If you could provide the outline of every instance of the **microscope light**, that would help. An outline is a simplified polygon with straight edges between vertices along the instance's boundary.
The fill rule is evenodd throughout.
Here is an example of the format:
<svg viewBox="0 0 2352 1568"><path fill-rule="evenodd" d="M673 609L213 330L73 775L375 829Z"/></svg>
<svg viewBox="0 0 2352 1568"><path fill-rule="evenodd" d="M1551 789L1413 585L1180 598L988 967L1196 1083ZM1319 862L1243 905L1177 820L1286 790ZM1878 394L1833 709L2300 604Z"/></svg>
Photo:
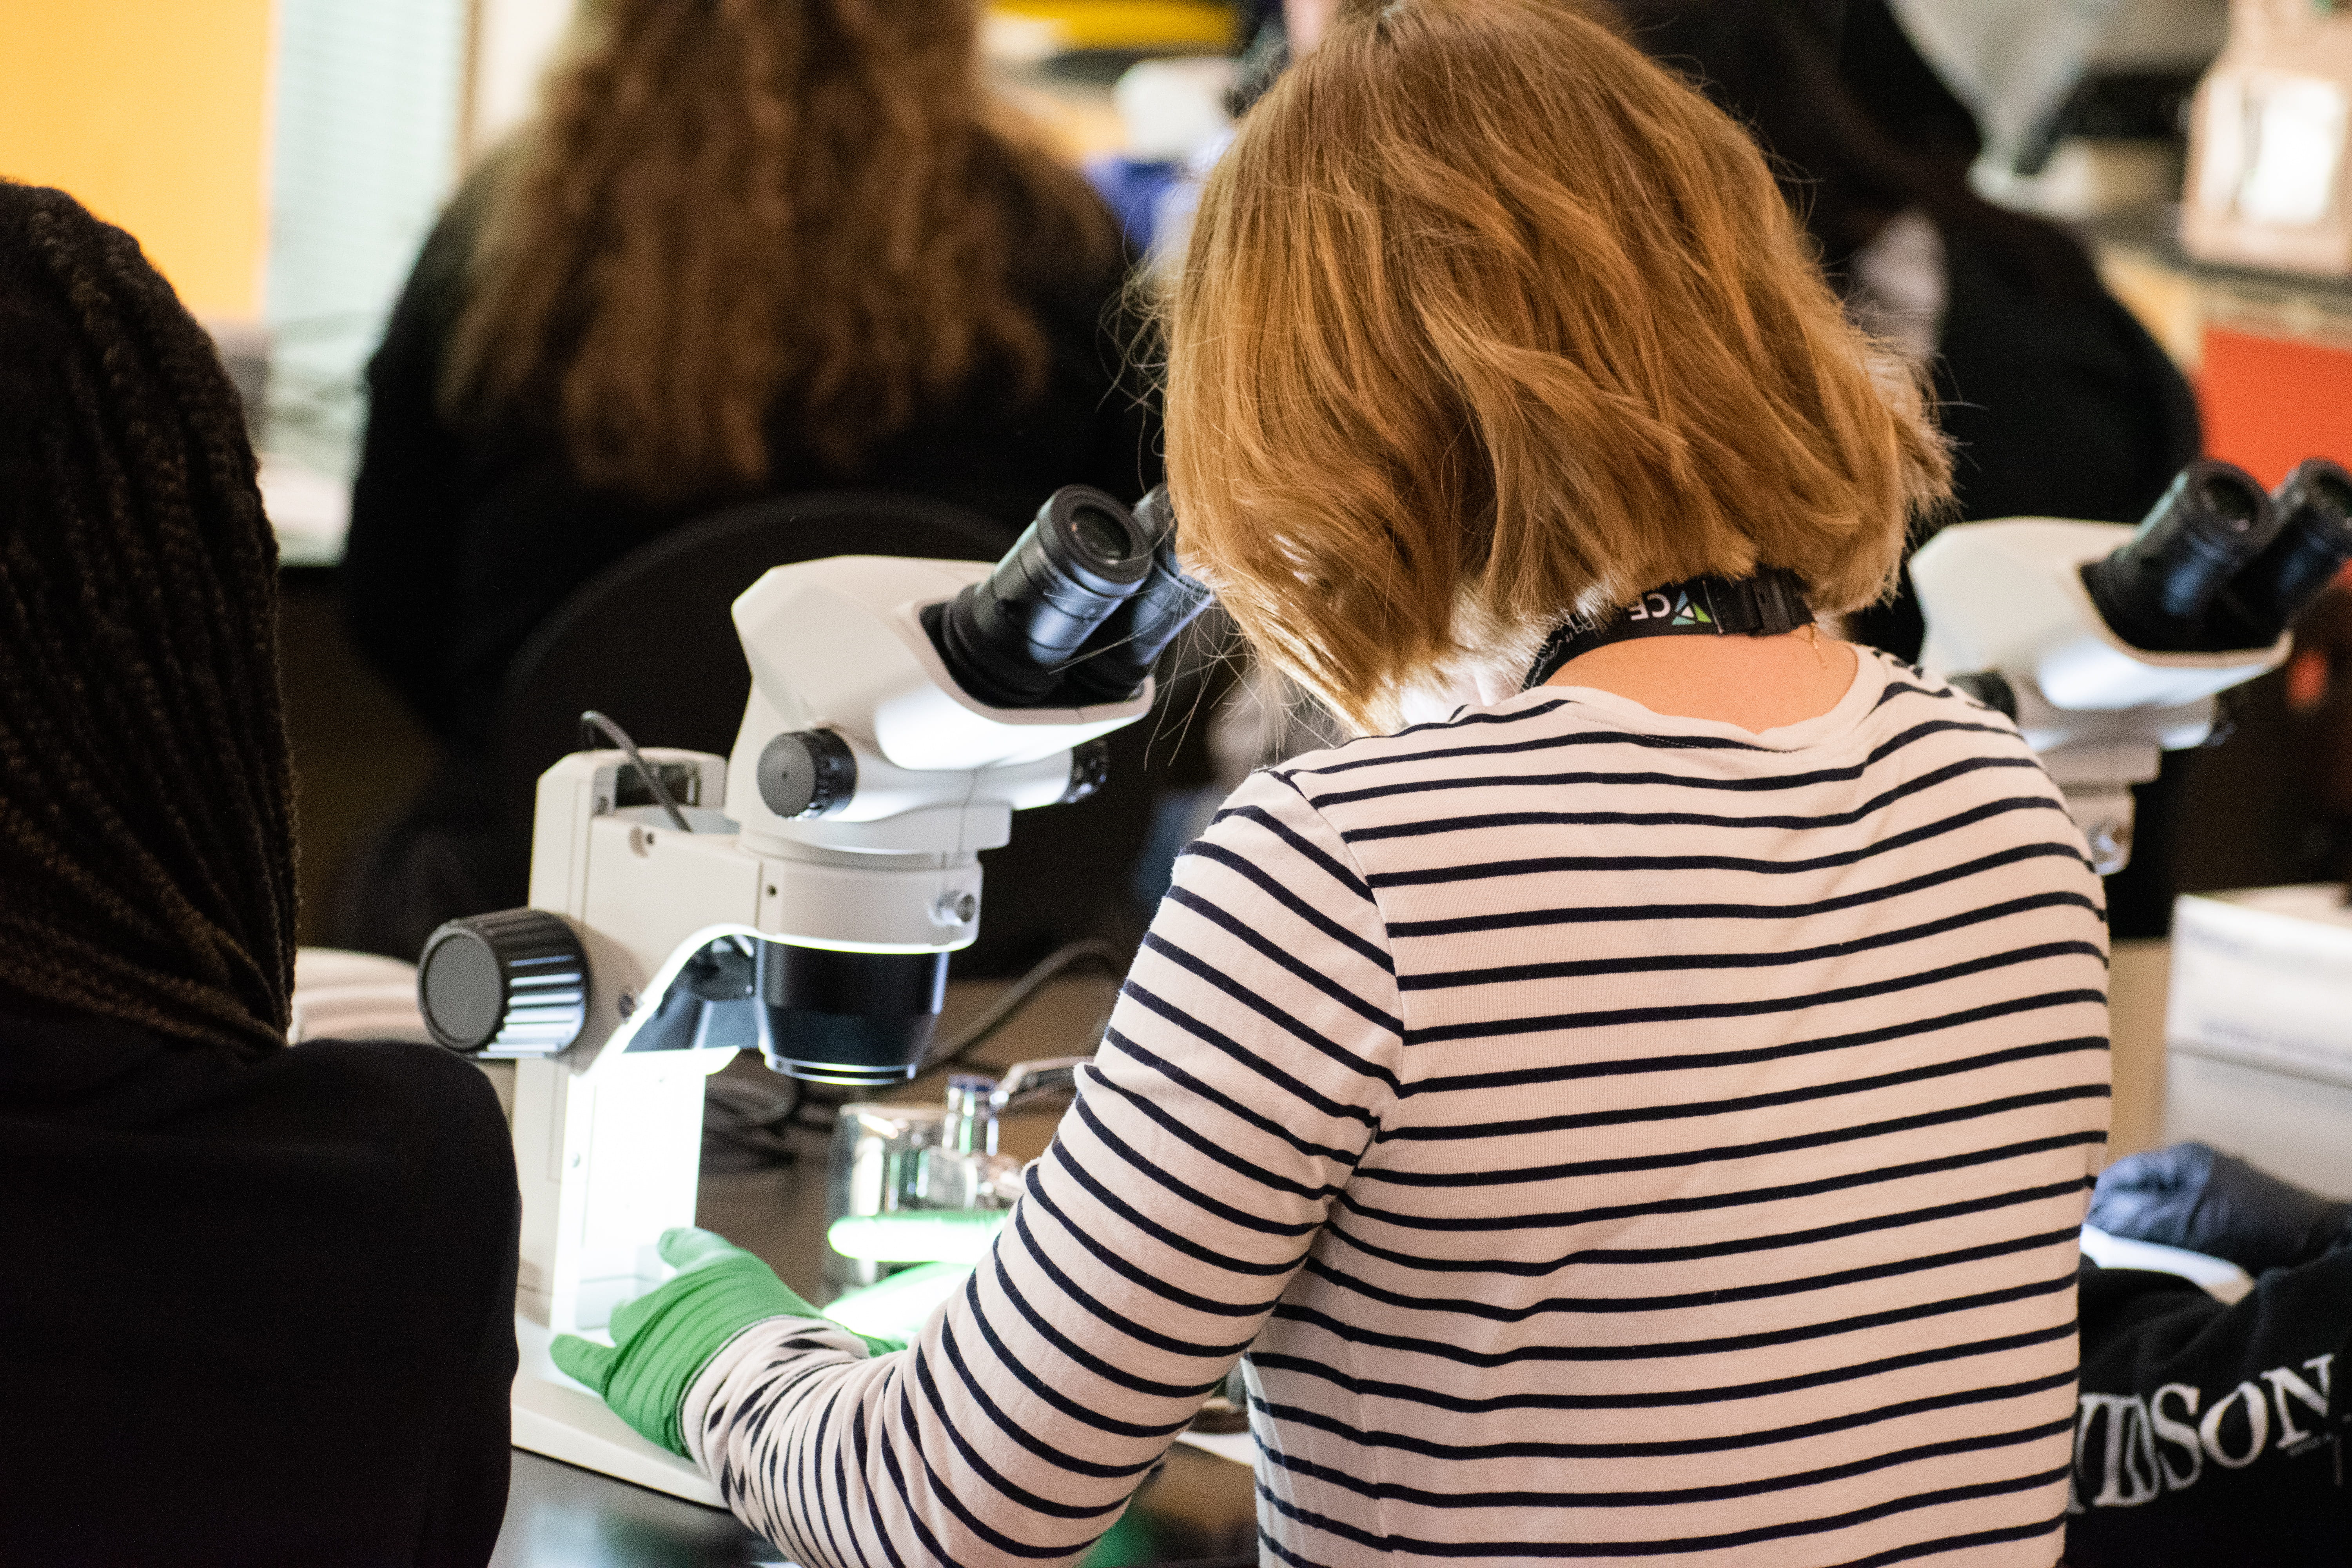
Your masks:
<svg viewBox="0 0 2352 1568"><path fill-rule="evenodd" d="M932 1312L971 1278L972 1267L961 1263L934 1263L898 1271L872 1286L854 1290L835 1299L825 1310L825 1316L854 1331L910 1342L918 1338Z"/></svg>
<svg viewBox="0 0 2352 1568"><path fill-rule="evenodd" d="M835 1221L827 1232L828 1245L841 1256L866 1261L898 1263L936 1262L975 1264L984 1256L996 1233L1003 1228L1010 1210L916 1210L873 1215L849 1215Z"/></svg>

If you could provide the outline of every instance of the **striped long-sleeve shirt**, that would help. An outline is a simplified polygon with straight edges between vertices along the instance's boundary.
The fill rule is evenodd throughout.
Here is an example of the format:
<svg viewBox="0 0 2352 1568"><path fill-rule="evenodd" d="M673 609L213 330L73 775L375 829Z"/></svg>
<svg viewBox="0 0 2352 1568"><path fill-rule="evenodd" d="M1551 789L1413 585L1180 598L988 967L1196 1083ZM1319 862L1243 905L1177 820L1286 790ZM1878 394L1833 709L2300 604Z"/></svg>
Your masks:
<svg viewBox="0 0 2352 1568"><path fill-rule="evenodd" d="M682 1415L697 1456L743 1518L809 1564L1064 1563L1101 1532L1204 1396L1245 1352L1265 1560L1278 1564L1549 1560L1685 1565L1936 1563L2045 1566L2058 1556L2074 1409L2076 1233L2107 1122L2104 945L2098 886L2057 792L2008 723L1905 667L1866 654L1848 696L1822 717L1764 734L1657 714L1599 691L1553 688L1254 775L1182 860L1076 1102L989 1258L909 1350L869 1360L815 1323L779 1319L740 1335L695 1384Z"/></svg>

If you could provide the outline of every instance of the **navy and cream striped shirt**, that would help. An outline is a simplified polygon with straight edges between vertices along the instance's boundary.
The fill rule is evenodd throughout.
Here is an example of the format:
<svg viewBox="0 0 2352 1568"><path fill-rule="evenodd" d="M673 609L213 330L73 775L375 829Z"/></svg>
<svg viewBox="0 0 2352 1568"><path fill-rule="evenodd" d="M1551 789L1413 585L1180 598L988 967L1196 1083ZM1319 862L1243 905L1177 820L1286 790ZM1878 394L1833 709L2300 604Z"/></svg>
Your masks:
<svg viewBox="0 0 2352 1568"><path fill-rule="evenodd" d="M1283 1564L1549 1560L1674 1565L2053 1563L2060 1546L2074 1412L2076 1234L2107 1124L2104 944L2097 883L2058 794L2009 723L1901 665L1864 653L1852 690L1829 714L1760 736L1579 689L1549 689L1254 775L1181 862L1081 1093L991 1257L909 1351L877 1358L808 1320L775 1320L740 1335L695 1384L682 1414L696 1455L741 1516L808 1564L1070 1562L1106 1527L1202 1398L1245 1352L1265 1561Z"/></svg>

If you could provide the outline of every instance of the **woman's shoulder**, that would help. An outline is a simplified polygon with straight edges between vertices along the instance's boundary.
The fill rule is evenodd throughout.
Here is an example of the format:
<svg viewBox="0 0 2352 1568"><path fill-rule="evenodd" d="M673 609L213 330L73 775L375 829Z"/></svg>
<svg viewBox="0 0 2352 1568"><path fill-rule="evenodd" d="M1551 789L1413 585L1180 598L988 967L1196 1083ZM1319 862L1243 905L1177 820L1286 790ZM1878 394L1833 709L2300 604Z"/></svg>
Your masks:
<svg viewBox="0 0 2352 1568"><path fill-rule="evenodd" d="M94 1018L0 1019L12 1071L0 1077L0 1116L32 1135L94 1138L130 1152L134 1145L167 1145L215 1164L236 1147L273 1166L317 1156L331 1163L362 1153L478 1164L492 1155L506 1159L507 1130L498 1094L477 1066L436 1046L400 1041L311 1040L245 1061L208 1047L181 1043L120 1021Z"/></svg>
<svg viewBox="0 0 2352 1568"><path fill-rule="evenodd" d="M1304 753L1264 772L1258 795L1236 794L1234 804L1294 795L1318 815L1329 814L1342 837L1370 825L1385 837L1442 801L1488 797L1494 788L1573 786L1586 801L1609 789L1650 795L1680 780L1710 790L1771 787L1755 781L1779 776L1810 780L1824 768L1853 781L1891 766L1896 771L1966 757L1995 757L2004 770L2042 771L2010 718L1942 679L1875 649L1860 648L1854 682L1835 708L1813 719L1759 735L1717 721L1657 713L1610 692L1580 688L1538 688L1489 705L1465 706L1441 719Z"/></svg>
<svg viewBox="0 0 2352 1568"><path fill-rule="evenodd" d="M1031 306L1048 317L1067 316L1089 332L1097 328L1107 302L1123 295L1131 258L1122 242L1117 217L1082 174L1033 143L1011 133L992 132L979 143L975 155L975 184L1002 216L1010 249L1008 260L1012 284Z"/></svg>
<svg viewBox="0 0 2352 1568"><path fill-rule="evenodd" d="M508 1128L498 1093L484 1070L473 1062L437 1046L409 1041L320 1039L297 1044L253 1068L244 1097L266 1116L273 1107L286 1110L285 1124L339 1130L364 1141L431 1152L433 1158L508 1159Z"/></svg>

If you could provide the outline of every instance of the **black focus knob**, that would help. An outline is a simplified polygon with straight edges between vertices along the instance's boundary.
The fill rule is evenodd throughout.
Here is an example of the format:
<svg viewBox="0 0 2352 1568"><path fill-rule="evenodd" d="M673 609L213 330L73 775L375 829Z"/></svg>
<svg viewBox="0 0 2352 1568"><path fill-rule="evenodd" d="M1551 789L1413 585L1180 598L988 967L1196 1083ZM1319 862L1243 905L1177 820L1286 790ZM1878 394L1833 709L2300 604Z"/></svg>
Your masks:
<svg viewBox="0 0 2352 1568"><path fill-rule="evenodd" d="M419 1001L426 1026L437 1042L455 1051L502 1058L553 1055L573 1043L586 1024L589 970L581 945L566 921L544 910L521 908L446 922L431 934L419 959Z"/></svg>
<svg viewBox="0 0 2352 1568"><path fill-rule="evenodd" d="M778 816L788 819L821 817L845 806L856 792L857 773L855 756L847 742L834 731L819 730L781 733L766 743L756 766L756 782L761 799Z"/></svg>

